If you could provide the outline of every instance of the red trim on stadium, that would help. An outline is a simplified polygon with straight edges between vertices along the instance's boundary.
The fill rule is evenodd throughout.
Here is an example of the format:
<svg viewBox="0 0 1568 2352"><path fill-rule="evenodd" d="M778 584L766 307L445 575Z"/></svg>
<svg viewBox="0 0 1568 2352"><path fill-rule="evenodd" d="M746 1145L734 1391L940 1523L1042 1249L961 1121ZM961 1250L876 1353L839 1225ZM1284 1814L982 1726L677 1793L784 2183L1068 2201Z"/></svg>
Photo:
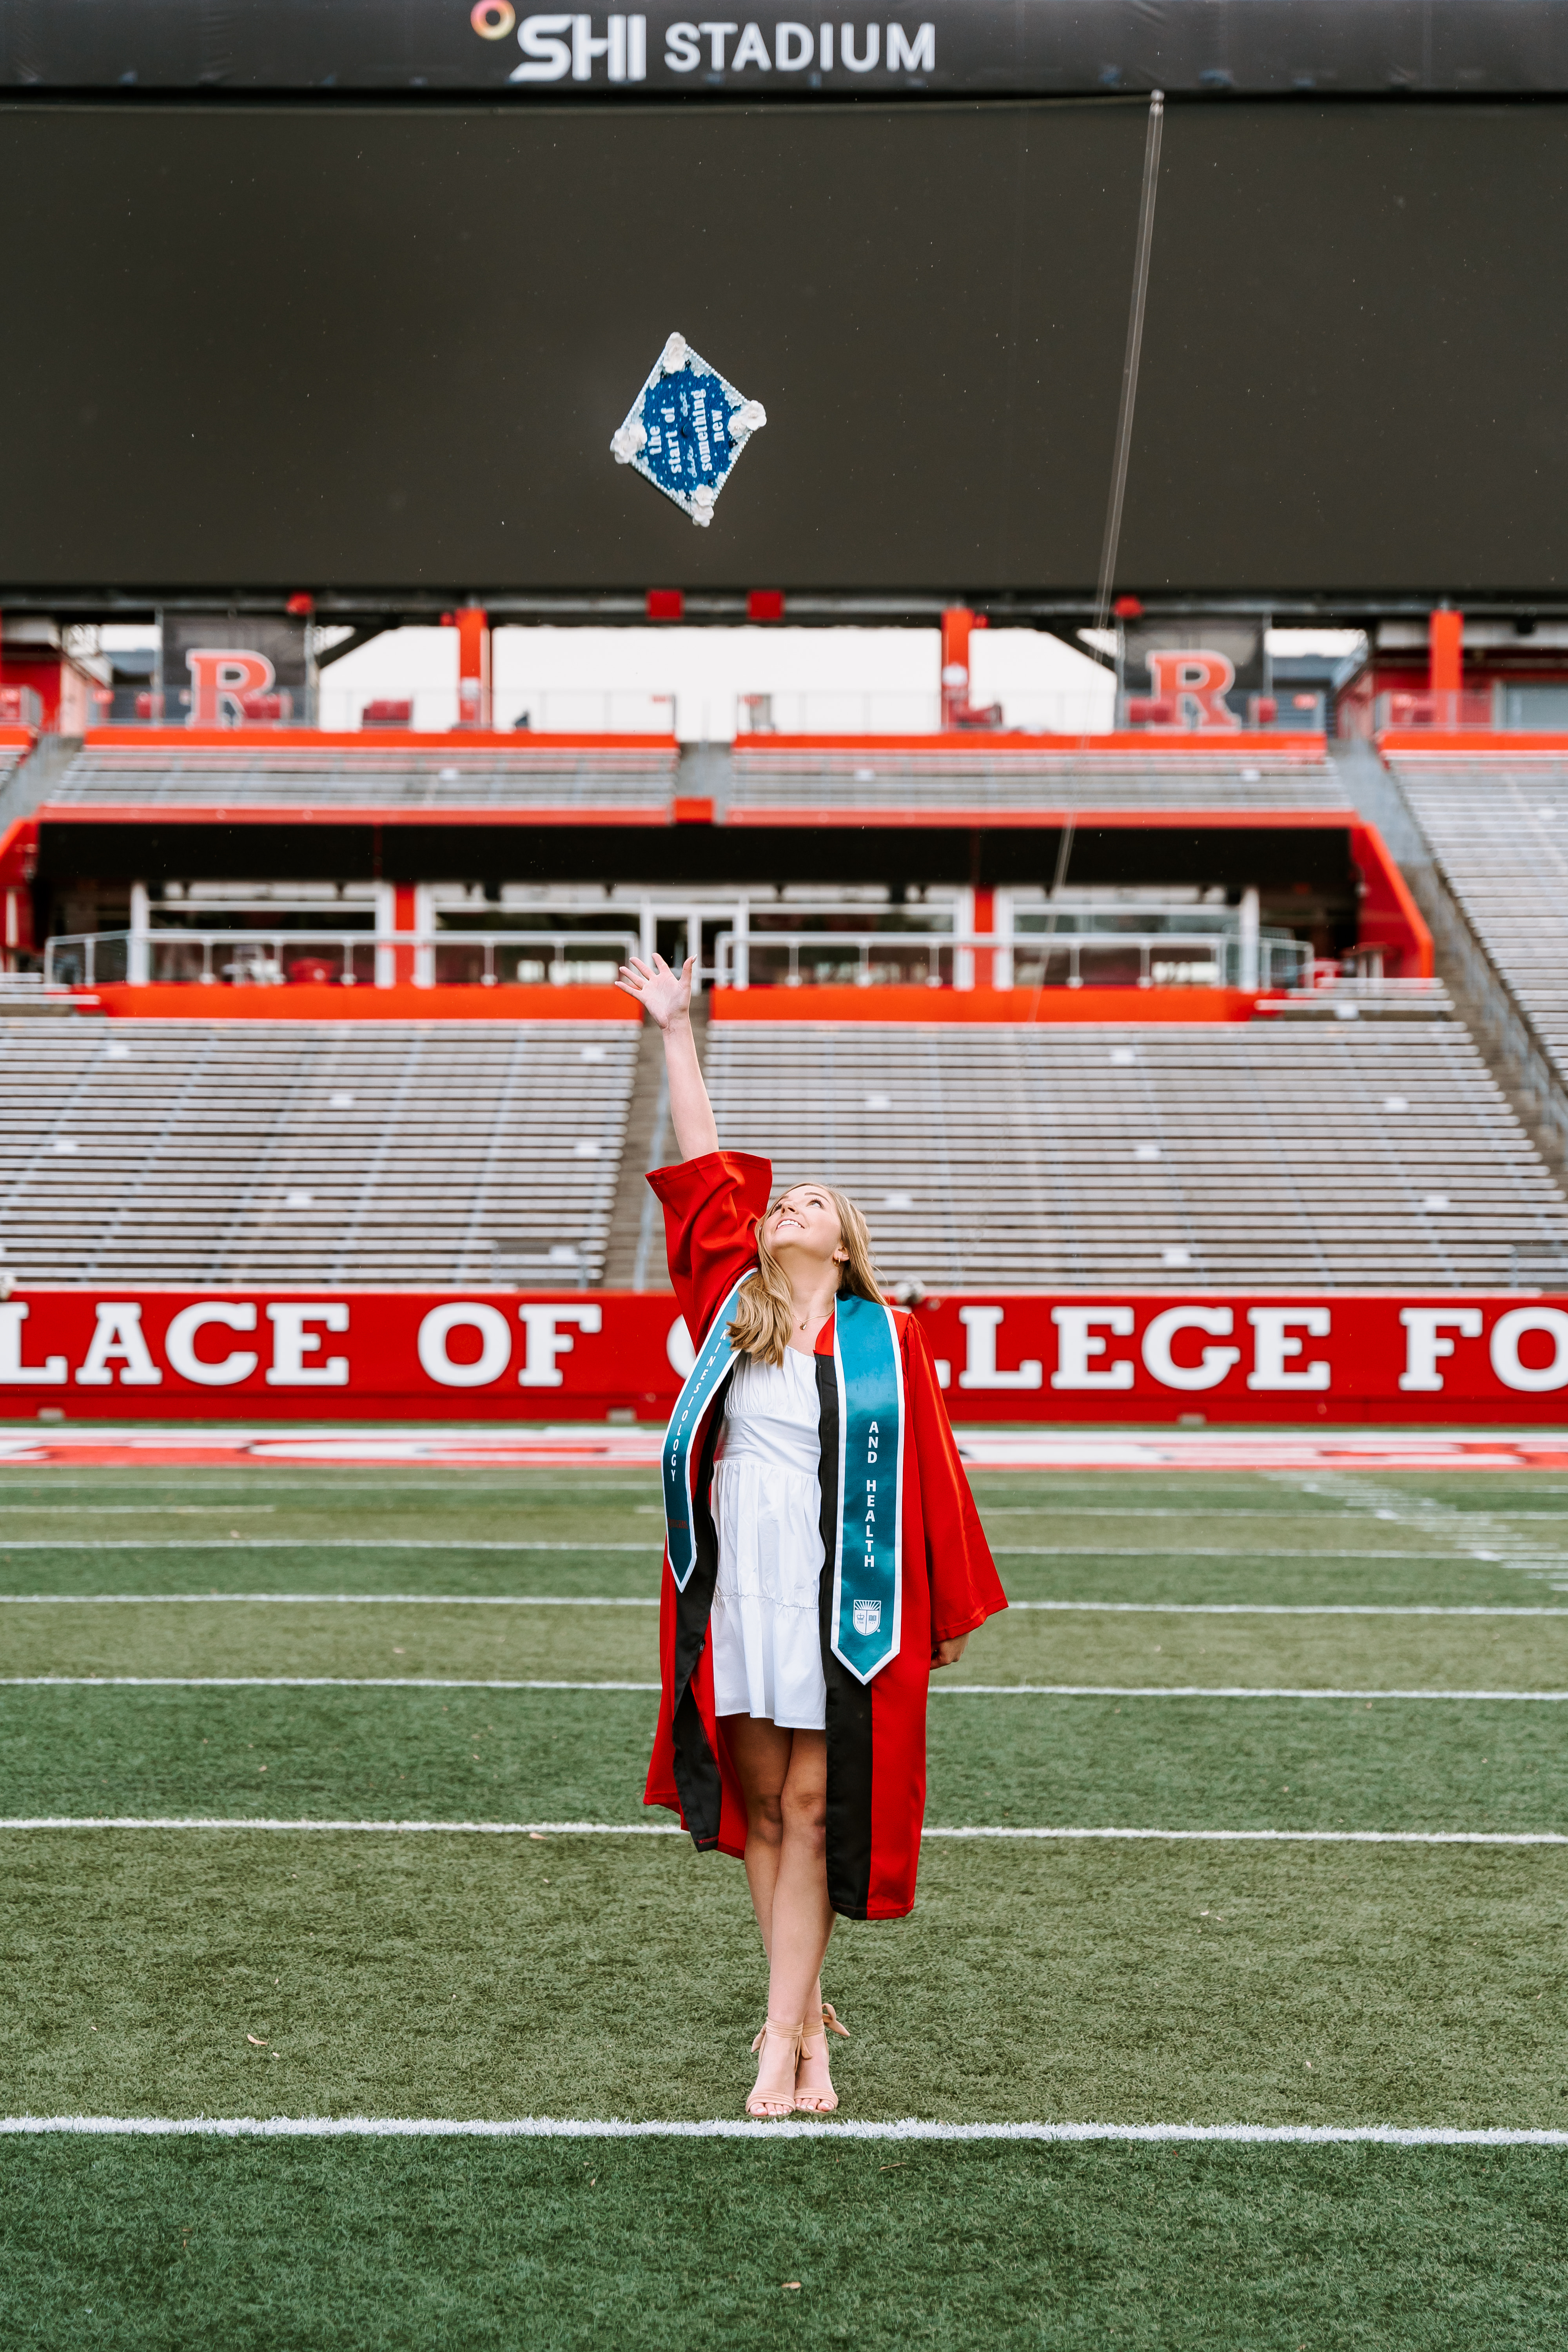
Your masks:
<svg viewBox="0 0 1568 2352"><path fill-rule="evenodd" d="M959 1024L980 1023L1050 1025L1089 1023L1212 1024L1251 1020L1261 996L1276 993L1218 988L1066 987L960 990L899 984L861 988L847 983L795 987L773 986L712 991L710 1008L714 1021L765 1023L805 1022Z"/></svg>
<svg viewBox="0 0 1568 2352"><path fill-rule="evenodd" d="M583 1020L638 1022L640 1009L614 985L510 984L490 988L474 985L354 987L304 982L268 987L187 983L95 983L91 995L108 1016L224 1021L498 1021Z"/></svg>

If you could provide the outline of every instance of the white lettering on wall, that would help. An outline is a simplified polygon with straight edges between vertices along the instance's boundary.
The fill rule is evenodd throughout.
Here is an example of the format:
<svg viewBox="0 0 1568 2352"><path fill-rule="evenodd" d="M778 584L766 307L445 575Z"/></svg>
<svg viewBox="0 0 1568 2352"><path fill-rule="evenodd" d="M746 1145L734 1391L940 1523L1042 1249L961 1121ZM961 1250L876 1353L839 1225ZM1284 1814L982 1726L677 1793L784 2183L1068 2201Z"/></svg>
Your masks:
<svg viewBox="0 0 1568 2352"><path fill-rule="evenodd" d="M1229 1307L1186 1306L1169 1308L1153 1318L1144 1332L1142 1348L1144 1365L1152 1377L1163 1385L1184 1391L1202 1391L1217 1386L1241 1357L1239 1348L1203 1348L1196 1364L1177 1364L1171 1349L1176 1333L1194 1329L1215 1337L1228 1336L1233 1328L1233 1313Z"/></svg>
<svg viewBox="0 0 1568 2352"><path fill-rule="evenodd" d="M1254 1367L1247 1379L1247 1389L1257 1391L1327 1391L1331 1372L1327 1360L1313 1360L1299 1370L1287 1370L1287 1362L1303 1353L1303 1339L1290 1335L1298 1329L1315 1339L1328 1338L1331 1330L1331 1310L1326 1307L1249 1309L1247 1318L1254 1330Z"/></svg>
<svg viewBox="0 0 1568 2352"><path fill-rule="evenodd" d="M1406 1308L1401 1311L1399 1319L1406 1333L1406 1361L1398 1383L1401 1391L1440 1392L1445 1385L1443 1375L1436 1369L1439 1360L1453 1356L1455 1340L1438 1335L1448 1329L1466 1339L1479 1339L1483 1327L1482 1312L1478 1307L1453 1309Z"/></svg>
<svg viewBox="0 0 1568 2352"><path fill-rule="evenodd" d="M801 20L754 21L678 20L665 28L663 63L668 72L686 76L706 66L713 75L746 71L799 73L816 65L824 76L838 68L860 77L884 68L890 74L928 75L935 72L935 22L910 27L893 22L881 24L822 23L816 30ZM590 14L565 11L530 14L516 27L522 59L509 77L517 85L593 82L600 74L613 85L638 84L647 79L647 16L610 13L602 20Z"/></svg>
<svg viewBox="0 0 1568 2352"><path fill-rule="evenodd" d="M731 62L731 69L738 72L749 64L754 65L764 73L773 69L773 61L758 26L749 22L744 27Z"/></svg>
<svg viewBox="0 0 1568 2352"><path fill-rule="evenodd" d="M351 1315L346 1301L312 1303L276 1302L267 1306L266 1315L274 1327L272 1364L266 1375L267 1384L279 1387L341 1387L349 1385L349 1365L346 1357L332 1356L319 1365L306 1365L304 1357L319 1352L322 1345L321 1334L307 1328L319 1323L328 1332L339 1334L348 1331Z"/></svg>
<svg viewBox="0 0 1568 2352"><path fill-rule="evenodd" d="M1497 1378L1507 1388L1520 1392L1544 1393L1568 1387L1568 1311L1542 1307L1513 1309L1500 1317L1491 1331L1489 1345L1490 1362ZM1528 1333L1542 1333L1553 1341L1552 1361L1543 1367L1528 1367L1521 1361L1519 1340Z"/></svg>
<svg viewBox="0 0 1568 2352"><path fill-rule="evenodd" d="M164 1348L169 1366L179 1378L201 1386L219 1387L231 1385L250 1376L258 1369L258 1356L252 1350L235 1350L216 1360L197 1356L195 1344L197 1332L215 1325L235 1332L252 1332L257 1328L258 1312L254 1302L205 1301L181 1309L171 1320L165 1335Z"/></svg>
<svg viewBox="0 0 1568 2352"><path fill-rule="evenodd" d="M893 22L888 26L887 66L890 72L931 73L935 71L935 27L933 22L919 26L911 44L902 26Z"/></svg>
<svg viewBox="0 0 1568 2352"><path fill-rule="evenodd" d="M960 1389L981 1391L1034 1390L1042 1387L1043 1365L1037 1360L1026 1360L1012 1371L998 1370L996 1361L996 1339L1005 1311L1001 1307L972 1306L959 1308L959 1318L967 1332L966 1364L959 1378Z"/></svg>
<svg viewBox="0 0 1568 2352"><path fill-rule="evenodd" d="M518 1313L526 1331L525 1362L519 1375L519 1384L529 1387L560 1387L565 1377L557 1368L557 1357L574 1349L574 1339L558 1327L569 1323L586 1335L597 1334L602 1328L602 1308L595 1304L580 1306L519 1306Z"/></svg>
<svg viewBox="0 0 1568 2352"><path fill-rule="evenodd" d="M100 1302L96 1307L96 1326L86 1360L75 1375L78 1386L110 1386L116 1377L110 1365L117 1362L122 1367L119 1376L122 1385L147 1386L163 1384L163 1374L152 1360L141 1325L142 1305L132 1302Z"/></svg>
<svg viewBox="0 0 1568 2352"><path fill-rule="evenodd" d="M700 21L697 31L709 39L710 68L716 73L723 70L725 64L725 44L728 37L740 30L734 22Z"/></svg>
<svg viewBox="0 0 1568 2352"><path fill-rule="evenodd" d="M502 1311L483 1302L453 1302L430 1310L420 1322L416 1343L418 1360L426 1375L439 1384L458 1388L479 1387L492 1383L507 1370L510 1360L512 1330ZM473 1362L455 1362L448 1354L447 1342L452 1331L460 1328L477 1329L480 1336L480 1354Z"/></svg>
<svg viewBox="0 0 1568 2352"><path fill-rule="evenodd" d="M65 1355L48 1355L42 1364L27 1365L23 1364L23 1326L29 1315L29 1306L20 1302L0 1303L0 1384L46 1386L64 1384L68 1374Z"/></svg>
<svg viewBox="0 0 1568 2352"><path fill-rule="evenodd" d="M572 30L574 19L571 14L530 15L519 26L518 38L526 62L515 68L510 80L520 83L552 82L565 78L572 68L573 52L567 42L556 37Z"/></svg>
<svg viewBox="0 0 1568 2352"><path fill-rule="evenodd" d="M1130 1305L1100 1307L1055 1307L1051 1314L1058 1334L1058 1368L1050 1381L1053 1390L1128 1390L1133 1385L1134 1369L1131 1360L1118 1360L1100 1370L1090 1370L1090 1360L1107 1354L1109 1341L1096 1330L1097 1325L1117 1338L1131 1337L1134 1328L1134 1311Z"/></svg>

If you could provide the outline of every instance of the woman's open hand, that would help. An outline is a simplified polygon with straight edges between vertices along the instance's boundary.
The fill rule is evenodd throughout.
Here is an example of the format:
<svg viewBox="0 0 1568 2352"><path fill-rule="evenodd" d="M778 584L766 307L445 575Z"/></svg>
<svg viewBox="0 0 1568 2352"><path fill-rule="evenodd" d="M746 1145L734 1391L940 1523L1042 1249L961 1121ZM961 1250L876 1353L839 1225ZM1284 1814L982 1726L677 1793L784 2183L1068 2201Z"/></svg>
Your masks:
<svg viewBox="0 0 1568 2352"><path fill-rule="evenodd" d="M938 1669L955 1664L960 1660L966 1647L970 1636L966 1633L960 1636L941 1642L933 1654L932 1668Z"/></svg>
<svg viewBox="0 0 1568 2352"><path fill-rule="evenodd" d="M688 958L679 974L656 952L650 964L634 957L620 971L616 985L635 999L660 1029L667 1032L672 1025L689 1018L695 960Z"/></svg>

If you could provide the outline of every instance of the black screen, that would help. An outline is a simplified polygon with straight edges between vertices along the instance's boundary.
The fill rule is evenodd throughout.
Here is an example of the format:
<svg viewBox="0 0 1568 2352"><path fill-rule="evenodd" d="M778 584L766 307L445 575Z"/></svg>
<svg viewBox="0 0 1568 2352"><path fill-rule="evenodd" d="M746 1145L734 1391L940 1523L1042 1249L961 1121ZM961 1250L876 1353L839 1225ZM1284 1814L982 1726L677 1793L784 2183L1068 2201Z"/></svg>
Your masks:
<svg viewBox="0 0 1568 2352"><path fill-rule="evenodd" d="M17 104L0 111L0 197L7 225L8 360L0 380L0 587L491 593L668 585L965 593L1088 590L1097 569L1123 352L1145 123L1137 102L840 108ZM1118 584L1149 591L1552 593L1563 578L1568 520L1568 107L1233 101L1173 108L1166 127L1143 363ZM671 328L769 412L705 533L609 457L608 442Z"/></svg>

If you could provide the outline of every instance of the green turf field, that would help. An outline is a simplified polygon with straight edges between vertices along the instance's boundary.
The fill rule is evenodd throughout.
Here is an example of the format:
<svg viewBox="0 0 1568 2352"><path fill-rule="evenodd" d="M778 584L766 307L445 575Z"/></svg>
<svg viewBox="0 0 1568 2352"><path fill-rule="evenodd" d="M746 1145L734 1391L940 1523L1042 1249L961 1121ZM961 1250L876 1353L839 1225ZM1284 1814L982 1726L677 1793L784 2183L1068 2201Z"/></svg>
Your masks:
<svg viewBox="0 0 1568 2352"><path fill-rule="evenodd" d="M979 1636L931 1698L928 1820L930 1839L911 1921L839 1927L825 1975L854 2038L835 2053L844 2120L889 2136L465 2138L0 2136L0 2328L7 2344L270 2347L731 2346L758 2332L875 2346L1539 2347L1567 2328L1568 2147L897 2138L896 2123L1567 2131L1568 1723L1568 1483L1547 1475L987 1475L977 1493L1015 1610ZM738 2119L766 1985L739 1867L693 1852L639 1803L655 1697L659 1517L651 1475L420 1470L0 1475L1 2105L10 2116L689 2123Z"/></svg>

